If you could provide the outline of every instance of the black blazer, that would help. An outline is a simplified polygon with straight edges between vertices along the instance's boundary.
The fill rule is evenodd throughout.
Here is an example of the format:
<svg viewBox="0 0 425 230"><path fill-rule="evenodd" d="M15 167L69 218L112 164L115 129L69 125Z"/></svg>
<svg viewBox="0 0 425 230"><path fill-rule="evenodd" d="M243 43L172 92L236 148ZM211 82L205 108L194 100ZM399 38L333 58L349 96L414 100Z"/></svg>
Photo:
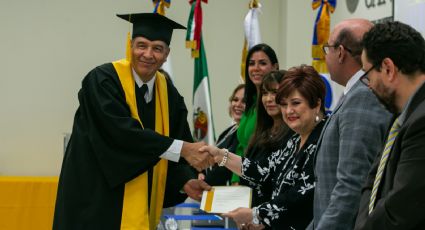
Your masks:
<svg viewBox="0 0 425 230"><path fill-rule="evenodd" d="M425 85L422 85L414 96L407 110L406 118L396 138L385 169L378 191L373 212L369 216L368 211L369 200L375 177L382 153L378 155L372 167L362 192L362 196L359 211L356 222L355 229L384 229L388 230L397 229L425 229L425 121Z"/></svg>

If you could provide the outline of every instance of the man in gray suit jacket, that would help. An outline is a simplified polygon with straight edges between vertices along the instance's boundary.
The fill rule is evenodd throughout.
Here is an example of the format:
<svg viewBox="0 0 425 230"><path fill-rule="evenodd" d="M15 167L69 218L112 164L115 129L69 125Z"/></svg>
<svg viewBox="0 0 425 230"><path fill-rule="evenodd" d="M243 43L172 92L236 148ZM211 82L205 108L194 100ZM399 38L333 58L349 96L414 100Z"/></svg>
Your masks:
<svg viewBox="0 0 425 230"><path fill-rule="evenodd" d="M321 135L315 163L316 184L314 202L314 229L323 229L327 230L334 229L353 229L360 199L360 191L373 161L384 143L385 134L391 120L391 116L380 104L369 88L358 80L364 73L361 69L361 38L374 24L364 19L348 19L337 24L331 33L327 44L323 48L325 54L327 66L332 80L345 87L344 94L325 125Z"/></svg>
<svg viewBox="0 0 425 230"><path fill-rule="evenodd" d="M356 222L355 230L368 230L381 229L390 230L425 229L425 198L424 194L425 188L425 182L424 178L425 172L425 41L419 32L407 25L399 22L388 22L386 23L378 24L364 36L364 47L362 55L363 68L368 70L368 75L363 77L363 81L371 88L388 110L392 112L397 118L390 132L385 149L376 159L369 174L365 185L362 191L359 213Z"/></svg>

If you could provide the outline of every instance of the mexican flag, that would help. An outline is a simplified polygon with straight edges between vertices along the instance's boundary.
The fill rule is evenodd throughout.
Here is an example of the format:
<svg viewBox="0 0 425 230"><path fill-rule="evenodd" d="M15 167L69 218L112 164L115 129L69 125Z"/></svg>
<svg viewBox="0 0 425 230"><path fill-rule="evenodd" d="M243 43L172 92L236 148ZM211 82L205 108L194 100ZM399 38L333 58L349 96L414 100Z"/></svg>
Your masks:
<svg viewBox="0 0 425 230"><path fill-rule="evenodd" d="M204 141L209 144L215 144L215 135L213 121L212 117L211 102L208 72L207 62L204 48L202 38L201 39L201 45L199 51L199 57L194 59L194 77L193 100L193 136L196 141Z"/></svg>
<svg viewBox="0 0 425 230"><path fill-rule="evenodd" d="M201 1L208 2L205 0L197 0L190 2L191 8L187 26L186 47L191 49L191 55L194 59L194 77L193 100L193 136L196 141L203 141L209 144L215 144L215 135L212 115L210 91L209 85L208 70L206 56L202 38L202 12Z"/></svg>

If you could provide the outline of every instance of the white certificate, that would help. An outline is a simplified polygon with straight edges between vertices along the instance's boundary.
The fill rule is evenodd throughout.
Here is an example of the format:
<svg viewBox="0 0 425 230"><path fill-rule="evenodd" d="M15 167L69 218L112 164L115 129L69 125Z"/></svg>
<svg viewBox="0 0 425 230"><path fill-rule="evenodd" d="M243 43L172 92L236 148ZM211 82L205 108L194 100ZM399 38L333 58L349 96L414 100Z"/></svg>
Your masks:
<svg viewBox="0 0 425 230"><path fill-rule="evenodd" d="M245 186L213 186L210 191L204 191L203 194L200 208L205 211L211 213L226 213L231 211L237 208L242 207L250 208L251 206L252 188Z"/></svg>

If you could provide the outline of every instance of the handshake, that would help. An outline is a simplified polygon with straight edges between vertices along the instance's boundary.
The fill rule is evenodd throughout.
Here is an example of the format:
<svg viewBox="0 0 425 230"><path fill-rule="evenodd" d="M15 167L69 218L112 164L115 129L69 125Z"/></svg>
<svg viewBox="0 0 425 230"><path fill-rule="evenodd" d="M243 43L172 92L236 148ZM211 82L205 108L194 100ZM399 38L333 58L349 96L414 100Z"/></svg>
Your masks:
<svg viewBox="0 0 425 230"><path fill-rule="evenodd" d="M223 158L226 153L223 149L220 149L214 146L208 145L204 142L198 142L194 143L184 142L181 152L181 156L193 167L200 172L201 171L215 164L223 161Z"/></svg>

